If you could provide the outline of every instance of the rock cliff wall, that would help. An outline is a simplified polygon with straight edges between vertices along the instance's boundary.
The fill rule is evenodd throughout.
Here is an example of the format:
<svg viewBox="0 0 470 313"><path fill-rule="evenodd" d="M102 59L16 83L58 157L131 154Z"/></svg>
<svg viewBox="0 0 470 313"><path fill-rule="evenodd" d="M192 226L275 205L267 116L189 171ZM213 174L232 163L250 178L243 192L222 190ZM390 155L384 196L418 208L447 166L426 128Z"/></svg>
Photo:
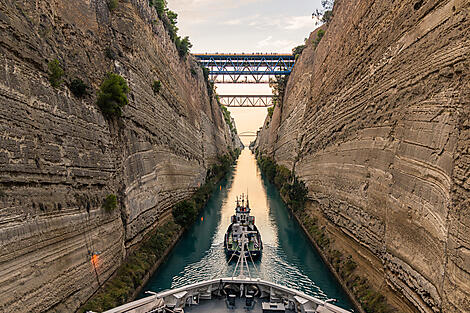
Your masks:
<svg viewBox="0 0 470 313"><path fill-rule="evenodd" d="M132 247L139 242L144 234L168 216L171 206L191 194L205 179L206 170L222 155L235 148L238 138L233 138L215 101L209 101L201 70L192 58L180 58L165 29L147 0L120 0L117 8L110 13L106 0L2 1L0 5L0 312L73 312L112 274ZM106 121L96 105L96 91L109 71L121 74L130 86L129 102L118 121ZM57 57L65 71L65 82L79 77L91 87L91 94L83 99L75 98L64 84L55 90L48 81L47 63ZM107 213L101 207L104 198L111 193L118 195L119 208ZM152 90L153 80L160 80L163 86L157 95ZM91 253L99 253L95 268L91 261Z"/></svg>
<svg viewBox="0 0 470 313"><path fill-rule="evenodd" d="M294 171L308 186L311 210L317 210L345 236L354 240L356 247L376 256L385 283L400 294L420 312L470 312L470 187L468 179L470 168L469 144L470 128L470 62L470 2L462 0L377 1L367 0L337 0L331 21L317 49L312 45L317 33L313 33L289 80L283 104L275 108L272 119L268 119L256 142L256 148Z"/></svg>

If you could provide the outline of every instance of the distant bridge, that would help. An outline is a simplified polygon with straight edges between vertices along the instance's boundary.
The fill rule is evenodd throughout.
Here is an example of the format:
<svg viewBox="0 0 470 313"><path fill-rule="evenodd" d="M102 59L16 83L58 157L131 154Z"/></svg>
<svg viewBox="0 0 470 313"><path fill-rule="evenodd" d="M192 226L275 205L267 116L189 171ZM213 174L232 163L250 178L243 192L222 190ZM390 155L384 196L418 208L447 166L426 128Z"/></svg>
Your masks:
<svg viewBox="0 0 470 313"><path fill-rule="evenodd" d="M273 105L273 95L219 95L219 97L221 104L227 107L269 107Z"/></svg>
<svg viewBox="0 0 470 313"><path fill-rule="evenodd" d="M295 57L291 54L267 54L261 53L245 54L192 54L197 58L201 65L209 69L209 78L216 83L267 83L266 79L262 80L267 76L282 75L289 75L295 63Z"/></svg>
<svg viewBox="0 0 470 313"><path fill-rule="evenodd" d="M246 131L244 132L242 132L237 135L240 137L256 137L257 135L257 133L256 132Z"/></svg>

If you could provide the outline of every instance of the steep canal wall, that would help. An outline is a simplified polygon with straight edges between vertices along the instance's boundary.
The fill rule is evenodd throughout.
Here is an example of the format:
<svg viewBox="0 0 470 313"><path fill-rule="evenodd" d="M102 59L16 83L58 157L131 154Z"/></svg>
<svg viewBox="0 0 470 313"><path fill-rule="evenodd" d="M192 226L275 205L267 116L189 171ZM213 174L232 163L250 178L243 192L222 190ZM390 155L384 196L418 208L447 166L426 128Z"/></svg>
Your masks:
<svg viewBox="0 0 470 313"><path fill-rule="evenodd" d="M155 10L147 0L107 0L9 1L0 2L0 269L0 312L72 312L85 302L115 271L130 252L141 243L142 238L166 221L174 204L192 195L205 180L208 169L223 155L239 146L238 137L231 132L217 103L209 97L202 71L190 56L181 56ZM122 117L105 118L97 105L97 90L109 71L122 76L129 87L128 104L123 108ZM71 81L80 78L89 88L83 98L72 94ZM117 195L117 207L113 202L112 195ZM104 199L112 200L103 208Z"/></svg>
<svg viewBox="0 0 470 313"><path fill-rule="evenodd" d="M336 1L332 18L321 41L316 46L317 33L313 32L289 79L283 102L275 108L272 117L267 119L255 145L259 151L295 173L306 184L308 191L307 213L334 242L334 249L351 257L374 287L398 295L389 297L390 302L410 311L429 312L470 312L470 210L468 203L470 192L467 180L470 158L468 149L470 117L469 71L470 39L469 2L456 0L438 1L402 1L398 2L360 0Z"/></svg>

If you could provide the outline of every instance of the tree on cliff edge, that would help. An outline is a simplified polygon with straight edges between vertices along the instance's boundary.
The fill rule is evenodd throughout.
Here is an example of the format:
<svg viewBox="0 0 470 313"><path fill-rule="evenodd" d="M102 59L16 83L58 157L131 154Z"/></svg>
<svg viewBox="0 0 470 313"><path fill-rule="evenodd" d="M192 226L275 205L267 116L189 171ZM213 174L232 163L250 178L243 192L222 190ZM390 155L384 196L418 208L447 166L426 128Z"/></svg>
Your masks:
<svg viewBox="0 0 470 313"><path fill-rule="evenodd" d="M322 23L327 24L329 23L332 17L333 8L334 6L335 0L322 0L321 5L322 3L322 9L320 10L317 9L312 15L312 18L316 18L317 19L317 23L316 24Z"/></svg>

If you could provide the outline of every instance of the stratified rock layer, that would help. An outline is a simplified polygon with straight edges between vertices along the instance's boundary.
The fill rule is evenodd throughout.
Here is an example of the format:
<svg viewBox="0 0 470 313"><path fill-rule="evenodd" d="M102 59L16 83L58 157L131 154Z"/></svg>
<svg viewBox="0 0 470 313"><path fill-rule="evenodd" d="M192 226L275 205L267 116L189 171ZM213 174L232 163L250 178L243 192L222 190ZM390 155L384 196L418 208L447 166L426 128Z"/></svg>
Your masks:
<svg viewBox="0 0 470 313"><path fill-rule="evenodd" d="M470 312L470 208L469 203L470 139L470 37L469 2L462 0L399 1L336 0L333 19L316 50L312 43L317 35L313 33L288 82L286 95L282 107L276 107L272 119L267 121L257 140L257 148L291 169L307 184L310 198L327 219L358 244L356 248L371 251L382 263L386 283L409 301L421 312Z"/></svg>
<svg viewBox="0 0 470 313"><path fill-rule="evenodd" d="M145 0L119 1L118 7L111 14L105 0L15 1L0 1L0 312L73 312L113 273L132 246L140 241L143 235L168 216L170 208L180 200L189 196L205 179L207 169L221 155L236 147L237 138L233 138L215 101L209 101L201 70L191 58L180 58L155 12ZM121 74L130 86L129 102L119 120L105 120L96 105L95 92L109 70ZM48 81L47 64L57 57L65 71L64 84L55 90ZM65 85L76 77L91 85L90 95L81 100L74 97ZM118 194L119 208L108 213L100 207L104 199L110 193ZM156 95L152 89L153 80L161 80L162 88ZM93 253L99 254L94 266L90 259Z"/></svg>

